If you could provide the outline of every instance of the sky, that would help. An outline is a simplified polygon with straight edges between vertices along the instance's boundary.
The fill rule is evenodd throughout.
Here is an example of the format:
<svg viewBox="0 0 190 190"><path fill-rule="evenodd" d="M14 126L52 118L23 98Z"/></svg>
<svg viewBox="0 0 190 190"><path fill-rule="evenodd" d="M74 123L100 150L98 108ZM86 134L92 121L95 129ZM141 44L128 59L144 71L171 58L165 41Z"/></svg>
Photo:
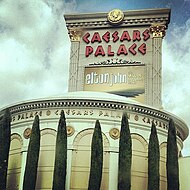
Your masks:
<svg viewBox="0 0 190 190"><path fill-rule="evenodd" d="M167 33L163 41L163 56L162 65L163 87L162 92L163 98L163 105L164 109L175 114L185 121L188 126L190 126L190 83L190 61L190 0L97 0L7 0L0 0L0 93L0 108L20 101L32 99L60 95L68 91L68 76L70 48L70 42L64 20L63 14L75 13L98 12L108 12L115 8L123 10L128 10L154 8L171 8L171 21L168 28ZM190 156L190 136L184 143L183 156Z"/></svg>

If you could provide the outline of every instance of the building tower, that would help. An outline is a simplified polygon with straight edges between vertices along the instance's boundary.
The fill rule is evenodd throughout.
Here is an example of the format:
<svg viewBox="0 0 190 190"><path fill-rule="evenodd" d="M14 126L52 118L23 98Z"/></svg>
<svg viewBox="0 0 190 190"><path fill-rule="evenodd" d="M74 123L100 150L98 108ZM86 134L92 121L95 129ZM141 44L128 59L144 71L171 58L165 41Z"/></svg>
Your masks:
<svg viewBox="0 0 190 190"><path fill-rule="evenodd" d="M158 108L162 107L161 93L162 85L162 41L168 25L170 21L170 9L158 9L131 11L122 12L121 10L116 9L106 13L83 14L77 15L65 15L66 25L68 29L71 41L70 69L69 74L69 91L95 91L108 92L132 98L142 103Z"/></svg>
<svg viewBox="0 0 190 190"><path fill-rule="evenodd" d="M132 142L132 151L131 190L143 189L147 189L148 173L148 146L151 127L151 123L154 122L158 133L160 152L160 189L167 190L166 163L166 153L168 129L168 122L171 117L174 121L176 126L177 136L177 143L179 155L183 147L183 142L187 137L189 133L187 125L178 117L161 109L162 105L161 96L161 75L162 41L170 19L170 9L157 9L130 11L123 12L117 9L106 13L101 13L73 15L64 15L71 40L71 53L69 83L69 93L57 97L40 99L27 101L8 106L12 116L11 127L11 141L8 165L7 188L12 190L17 189L22 190L25 166L32 125L35 115L39 115L40 121L41 139L36 188L41 190L52 189L52 185L55 155L55 145L57 133L57 127L61 111L64 110L66 118L67 130L67 166L66 189L71 190L79 189L83 190L88 188L88 180L90 167L91 142L96 119L100 121L102 129L103 143L103 170L101 190L117 190L118 161L119 141L122 113L126 111L128 115ZM0 109L0 121L6 109L6 108ZM187 177L182 180L188 181ZM183 172L184 167L179 170Z"/></svg>

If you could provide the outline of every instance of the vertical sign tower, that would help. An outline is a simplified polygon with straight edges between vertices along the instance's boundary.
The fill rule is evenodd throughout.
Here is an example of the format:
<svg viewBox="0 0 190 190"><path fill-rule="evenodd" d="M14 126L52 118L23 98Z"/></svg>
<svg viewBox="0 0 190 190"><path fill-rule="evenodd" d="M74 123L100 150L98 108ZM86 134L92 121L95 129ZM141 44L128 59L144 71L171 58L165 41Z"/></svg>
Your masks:
<svg viewBox="0 0 190 190"><path fill-rule="evenodd" d="M69 75L69 91L95 91L112 93L128 97L145 104L160 108L162 107L161 95L162 83L162 41L166 30L170 20L170 9L152 9L127 11L123 12L117 9L115 9L107 13L81 14L64 15L71 40L70 68Z"/></svg>

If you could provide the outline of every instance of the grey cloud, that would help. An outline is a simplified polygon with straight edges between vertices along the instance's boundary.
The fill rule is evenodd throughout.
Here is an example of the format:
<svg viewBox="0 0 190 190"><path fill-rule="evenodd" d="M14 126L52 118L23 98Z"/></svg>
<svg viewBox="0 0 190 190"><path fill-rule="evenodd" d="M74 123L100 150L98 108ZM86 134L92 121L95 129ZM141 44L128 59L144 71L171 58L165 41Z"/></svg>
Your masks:
<svg viewBox="0 0 190 190"><path fill-rule="evenodd" d="M51 4L46 1L40 0L38 1L6 0L0 2L0 30L1 34L0 37L1 42L0 47L0 57L1 61L0 70L0 87L3 93L1 93L1 98L0 107L8 104L26 99L41 97L64 93L67 89L68 70L70 43L63 16L63 8L64 4L61 0L57 1L48 1L53 3Z"/></svg>
<svg viewBox="0 0 190 190"><path fill-rule="evenodd" d="M67 12L75 12L78 10L76 0L54 0L56 1L48 0L29 1L17 0L4 0L0 2L0 50L0 58L1 62L0 67L0 86L1 92L0 107L4 106L11 103L33 98L44 97L63 93L67 91L68 81L68 71L70 44L63 16ZM190 95L189 75L190 67L189 62L190 58L190 19L184 27L171 27L172 41L165 41L163 49L163 100L164 108L184 119L190 127L189 111L190 107L189 99ZM190 155L190 139L187 139L185 149L186 153Z"/></svg>
<svg viewBox="0 0 190 190"><path fill-rule="evenodd" d="M189 115L190 107L189 96L190 98L190 84L189 86L190 77L189 73L190 69L190 62L189 64L190 56L190 18L184 26L177 27L177 26L170 29L170 32L172 36L172 40L168 40L164 42L163 51L163 100L164 108L169 111L175 114L184 120L189 128L190 124L190 119ZM190 155L190 138L189 136L185 142L184 155Z"/></svg>

